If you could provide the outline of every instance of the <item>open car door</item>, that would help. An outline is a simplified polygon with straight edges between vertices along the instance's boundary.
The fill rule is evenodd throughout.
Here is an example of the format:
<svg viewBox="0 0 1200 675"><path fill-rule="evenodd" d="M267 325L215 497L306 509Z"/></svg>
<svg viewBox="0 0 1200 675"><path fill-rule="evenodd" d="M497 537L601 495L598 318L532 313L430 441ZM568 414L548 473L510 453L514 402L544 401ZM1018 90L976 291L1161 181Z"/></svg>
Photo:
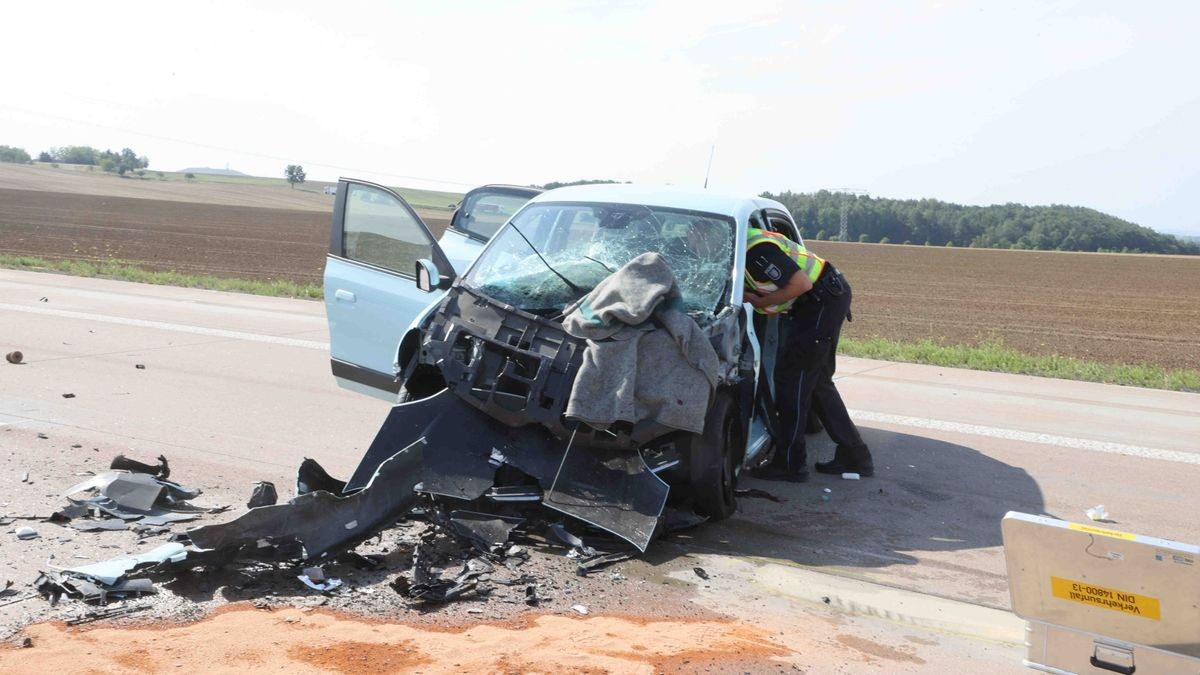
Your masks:
<svg viewBox="0 0 1200 675"><path fill-rule="evenodd" d="M458 273L463 274L499 229L529 200L543 191L537 188L503 185L486 185L474 189L464 195L439 243L448 259Z"/></svg>
<svg viewBox="0 0 1200 675"><path fill-rule="evenodd" d="M363 181L341 178L338 185L324 278L325 305L329 328L332 371L340 386L393 401L400 385L394 380L397 345L410 325L425 307L440 299L455 277L455 272L429 229L410 205L391 189ZM430 293L418 289L415 279L418 260L432 260L439 274Z"/></svg>

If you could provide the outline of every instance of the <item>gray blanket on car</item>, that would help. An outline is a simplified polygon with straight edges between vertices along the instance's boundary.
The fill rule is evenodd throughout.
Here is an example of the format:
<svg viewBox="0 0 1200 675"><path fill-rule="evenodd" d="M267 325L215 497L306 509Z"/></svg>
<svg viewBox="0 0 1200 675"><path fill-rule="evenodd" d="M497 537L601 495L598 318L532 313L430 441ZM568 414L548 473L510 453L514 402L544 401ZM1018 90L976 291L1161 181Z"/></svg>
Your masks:
<svg viewBox="0 0 1200 675"><path fill-rule="evenodd" d="M600 282L589 294L567 308L563 326L567 334L587 340L587 347L566 407L566 416L602 429L617 421L635 423L646 420L697 433L702 432L710 398L717 384L718 356L697 323L682 309L681 296L672 271L662 256L656 253L643 253Z"/></svg>

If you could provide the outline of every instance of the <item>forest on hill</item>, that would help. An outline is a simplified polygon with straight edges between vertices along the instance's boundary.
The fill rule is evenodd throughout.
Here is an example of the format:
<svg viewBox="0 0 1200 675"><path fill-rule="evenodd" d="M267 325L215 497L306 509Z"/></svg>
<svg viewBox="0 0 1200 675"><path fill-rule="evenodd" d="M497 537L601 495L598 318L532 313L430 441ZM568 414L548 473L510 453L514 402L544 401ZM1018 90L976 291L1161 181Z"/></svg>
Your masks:
<svg viewBox="0 0 1200 675"><path fill-rule="evenodd" d="M838 239L843 208L846 214L848 241L966 247L1200 255L1200 244L1157 232L1153 230L1089 208L1062 205L1034 206L1011 204L984 206L966 206L932 199L904 200L880 198L836 192L796 193L788 191L779 194L763 193L763 197L775 199L788 207L806 239Z"/></svg>

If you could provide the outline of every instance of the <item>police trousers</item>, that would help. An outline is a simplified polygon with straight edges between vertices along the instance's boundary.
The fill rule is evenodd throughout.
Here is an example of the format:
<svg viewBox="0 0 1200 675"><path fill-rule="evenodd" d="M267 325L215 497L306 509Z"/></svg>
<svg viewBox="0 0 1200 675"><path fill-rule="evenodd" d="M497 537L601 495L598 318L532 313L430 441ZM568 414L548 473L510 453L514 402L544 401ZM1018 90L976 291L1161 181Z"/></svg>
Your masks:
<svg viewBox="0 0 1200 675"><path fill-rule="evenodd" d="M797 300L787 314L781 317L780 349L774 374L776 407L779 419L774 463L791 473L807 469L807 453L804 430L810 408L815 408L831 439L840 446L855 447L863 445L862 437L850 417L833 381L836 365L836 352L842 326L850 310L852 294L848 281L831 265L827 265L813 289Z"/></svg>

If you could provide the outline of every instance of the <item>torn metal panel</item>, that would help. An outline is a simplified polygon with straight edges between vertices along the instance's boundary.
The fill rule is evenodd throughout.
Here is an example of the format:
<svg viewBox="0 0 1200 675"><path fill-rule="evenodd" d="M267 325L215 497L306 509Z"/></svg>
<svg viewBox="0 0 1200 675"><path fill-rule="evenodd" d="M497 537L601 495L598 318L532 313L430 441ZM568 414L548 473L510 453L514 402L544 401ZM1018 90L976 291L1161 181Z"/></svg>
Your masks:
<svg viewBox="0 0 1200 675"><path fill-rule="evenodd" d="M466 500L475 500L494 484L496 467L488 462L493 447L500 446L502 452L506 450L505 435L497 432L489 425L491 421L468 406L448 391L444 390L428 398L394 406L346 486L347 491L358 489L382 461L418 438L424 438L431 450L424 454L421 470L421 491Z"/></svg>
<svg viewBox="0 0 1200 675"><path fill-rule="evenodd" d="M158 480L163 489L162 499L159 502L165 506L173 506L182 504L191 499L193 499L200 495L202 491L198 489L188 489L177 483L160 479Z"/></svg>
<svg viewBox="0 0 1200 675"><path fill-rule="evenodd" d="M268 550L289 543L301 545L301 557L308 560L319 559L355 545L389 525L409 510L416 501L416 494L413 490L417 482L425 441L421 439L398 452L382 464L365 488L346 497L339 497L324 491L312 492L298 496L285 504L255 508L230 522L191 529L186 533L197 549L212 550L243 549L241 553L253 555L253 551L244 549L266 541ZM270 556L276 551L263 551Z"/></svg>
<svg viewBox="0 0 1200 675"><path fill-rule="evenodd" d="M520 525L525 519L460 510L455 510L450 515L450 522L455 533L467 539L477 548L486 553L494 553L506 544L513 529Z"/></svg>
<svg viewBox="0 0 1200 675"><path fill-rule="evenodd" d="M163 487L154 477L146 474L139 474L116 471L110 471L99 474L73 486L63 494L67 497L85 491L96 491L121 506L142 511L148 511L162 493Z"/></svg>
<svg viewBox="0 0 1200 675"><path fill-rule="evenodd" d="M637 450L570 446L564 456L558 475L543 501L546 506L591 524L625 539L644 552L654 535L666 504L669 486L648 469Z"/></svg>
<svg viewBox="0 0 1200 675"><path fill-rule="evenodd" d="M186 507L186 501L201 495L201 490L191 490L173 482L160 479L146 473L135 473L113 470L93 476L67 489L63 495L76 504L92 504L111 512L118 517L128 517L131 512L149 512L156 505L173 508ZM70 499L73 494L95 491L100 496L88 499Z"/></svg>
<svg viewBox="0 0 1200 675"><path fill-rule="evenodd" d="M61 573L90 579L102 584L111 586L130 571L161 565L168 562L179 562L187 556L186 548L178 542L169 542L143 554L116 558L110 560L83 566L63 569Z"/></svg>

